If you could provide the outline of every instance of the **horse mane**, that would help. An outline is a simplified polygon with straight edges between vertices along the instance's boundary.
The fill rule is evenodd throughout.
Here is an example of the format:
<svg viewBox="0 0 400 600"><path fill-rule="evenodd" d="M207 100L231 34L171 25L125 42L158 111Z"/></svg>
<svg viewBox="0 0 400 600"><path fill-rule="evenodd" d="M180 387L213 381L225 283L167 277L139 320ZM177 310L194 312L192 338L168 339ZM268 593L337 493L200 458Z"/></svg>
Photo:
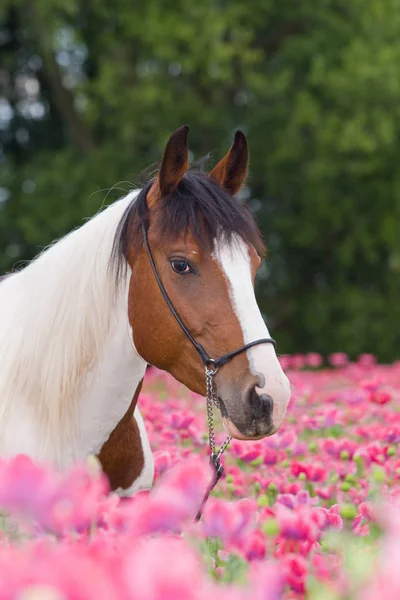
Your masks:
<svg viewBox="0 0 400 600"><path fill-rule="evenodd" d="M83 225L47 248L26 267L3 280L0 286L0 362L1 366L0 387L0 446L10 413L21 415L21 420L35 418L43 433L41 458L45 458L49 445L56 450L60 464L64 455L63 443L75 430L77 416L77 402L87 375L98 363L108 334L117 297L115 290L115 281L110 278L108 263L116 230L126 207L131 203L138 192L134 191L96 215Z"/></svg>
<svg viewBox="0 0 400 600"><path fill-rule="evenodd" d="M152 214L161 243L167 238L173 239L183 233L191 233L202 250L212 251L217 236L225 242L230 243L232 239L238 236L256 248L260 255L265 256L265 247L254 219L248 208L233 197L204 173L190 170L183 177L176 190L161 200ZM143 241L141 230L143 220L148 216L146 197L152 184L151 180L142 189L136 198L128 205L118 226L114 240L110 260L110 266L118 282L125 272L129 250L133 248L135 252L139 251Z"/></svg>

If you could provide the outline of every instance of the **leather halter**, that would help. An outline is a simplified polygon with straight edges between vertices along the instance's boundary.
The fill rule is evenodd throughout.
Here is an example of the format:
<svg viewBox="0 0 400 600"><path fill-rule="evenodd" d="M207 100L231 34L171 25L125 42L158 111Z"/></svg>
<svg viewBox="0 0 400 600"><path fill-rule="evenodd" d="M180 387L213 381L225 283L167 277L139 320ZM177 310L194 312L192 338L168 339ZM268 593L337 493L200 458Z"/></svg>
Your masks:
<svg viewBox="0 0 400 600"><path fill-rule="evenodd" d="M227 353L220 357L215 359L211 358L202 345L196 341L179 315L168 295L163 283L157 270L153 256L151 252L147 235L148 223L147 219L142 221L142 231L144 244L149 260L151 267L160 290L165 301L177 322L200 356L203 363L206 367L211 367L216 370L243 352L257 345L270 343L276 348L276 341L271 338L264 338L256 340L244 345L233 351Z"/></svg>

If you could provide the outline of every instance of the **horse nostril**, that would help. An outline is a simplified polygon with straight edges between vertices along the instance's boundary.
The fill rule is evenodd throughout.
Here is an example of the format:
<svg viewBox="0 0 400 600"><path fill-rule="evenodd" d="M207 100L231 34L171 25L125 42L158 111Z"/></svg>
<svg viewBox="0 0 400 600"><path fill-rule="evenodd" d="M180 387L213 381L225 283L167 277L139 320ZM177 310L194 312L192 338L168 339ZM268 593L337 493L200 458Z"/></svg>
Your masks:
<svg viewBox="0 0 400 600"><path fill-rule="evenodd" d="M250 391L248 397L252 415L253 419L266 419L270 420L272 416L273 406L273 401L271 397L267 394L263 393L259 395L254 386Z"/></svg>

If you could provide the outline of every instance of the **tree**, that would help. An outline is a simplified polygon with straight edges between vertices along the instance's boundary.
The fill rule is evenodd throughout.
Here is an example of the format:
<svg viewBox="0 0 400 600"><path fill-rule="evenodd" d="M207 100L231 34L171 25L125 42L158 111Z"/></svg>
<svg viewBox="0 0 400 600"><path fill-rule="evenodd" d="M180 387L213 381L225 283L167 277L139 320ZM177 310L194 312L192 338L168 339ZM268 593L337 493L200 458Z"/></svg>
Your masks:
<svg viewBox="0 0 400 600"><path fill-rule="evenodd" d="M9 269L17 261L31 259L38 249L65 233L139 181L141 170L157 161L168 134L182 123L191 124L191 145L196 159L211 150L215 160L225 151L237 126L246 129L251 147L251 176L245 192L266 237L270 257L259 278L258 297L282 352L346 350L352 354L371 350L387 361L396 355L400 335L396 330L400 287L399 184L397 173L400 93L398 70L400 50L400 18L395 0L382 4L377 0L330 0L283 3L276 0L238 1L151 0L134 2L95 0L24 0L8 2L2 10L0 127L1 143L0 221L1 269Z"/></svg>

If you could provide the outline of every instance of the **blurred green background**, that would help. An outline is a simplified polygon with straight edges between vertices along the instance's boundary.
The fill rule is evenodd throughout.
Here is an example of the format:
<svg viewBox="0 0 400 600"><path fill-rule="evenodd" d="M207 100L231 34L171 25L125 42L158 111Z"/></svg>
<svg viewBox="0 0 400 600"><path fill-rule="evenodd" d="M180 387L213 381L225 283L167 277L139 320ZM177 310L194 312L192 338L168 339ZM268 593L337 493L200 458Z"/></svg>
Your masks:
<svg viewBox="0 0 400 600"><path fill-rule="evenodd" d="M397 0L174 0L1 0L0 11L0 273L34 256L40 249L140 182L142 170L158 161L168 135L184 122L191 126L190 143L195 160L210 152L215 161L225 153L238 126L249 136L252 171L242 199L248 199L269 246L269 258L258 280L257 298L282 352L372 352L385 362L399 357L400 343L400 6Z"/></svg>

